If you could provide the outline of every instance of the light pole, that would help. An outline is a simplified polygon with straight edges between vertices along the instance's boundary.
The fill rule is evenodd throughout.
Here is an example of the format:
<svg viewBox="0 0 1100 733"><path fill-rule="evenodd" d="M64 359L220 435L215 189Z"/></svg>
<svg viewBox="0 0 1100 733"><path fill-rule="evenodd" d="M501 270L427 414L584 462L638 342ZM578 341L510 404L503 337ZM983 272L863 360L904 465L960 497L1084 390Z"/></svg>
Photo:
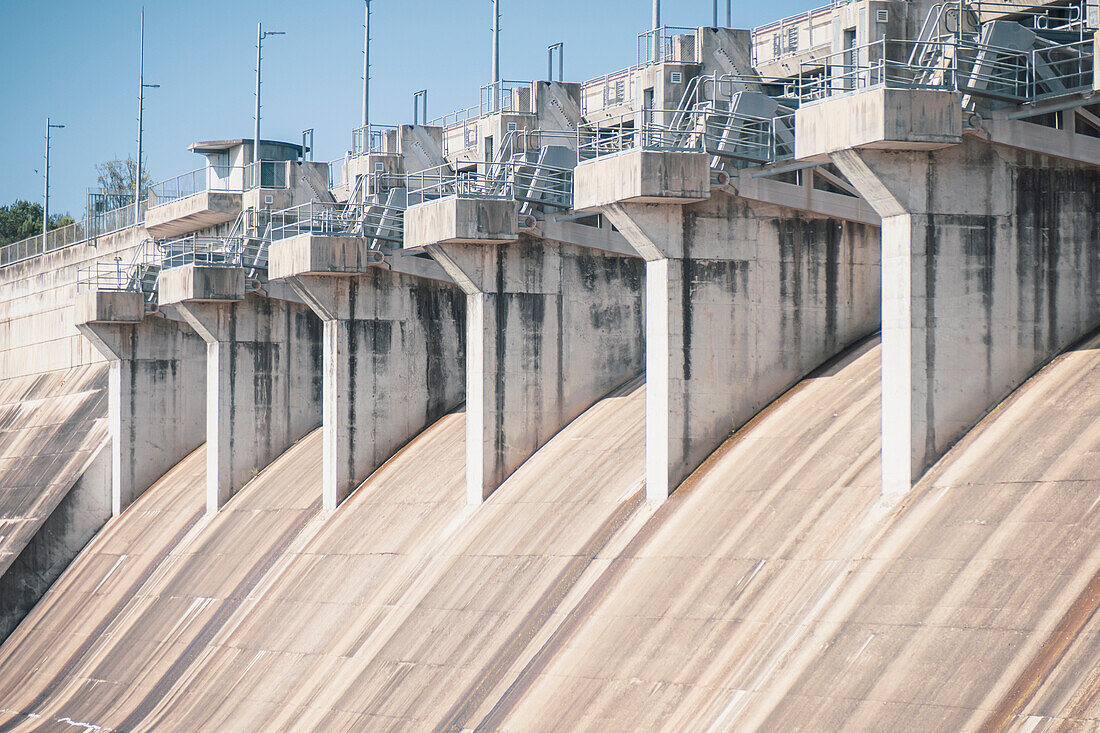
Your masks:
<svg viewBox="0 0 1100 733"><path fill-rule="evenodd" d="M43 251L46 251L46 239L49 229L49 178L50 156L50 134L51 129L58 129L66 127L62 124L51 123L49 117L46 117L46 131L45 164L44 187L43 220L42 228L43 238Z"/></svg>
<svg viewBox="0 0 1100 733"><path fill-rule="evenodd" d="M143 97L145 88L159 88L160 84L145 84L143 80L143 50L144 28L144 7L141 11L139 45L139 103L138 126L136 173L134 183L134 226L138 225L141 220L140 208L141 204L141 186L143 162Z"/></svg>
<svg viewBox="0 0 1100 733"><path fill-rule="evenodd" d="M370 18L370 0L365 0L364 46L363 75L362 108L362 123L361 125L364 130L364 149L369 145L369 133L366 131L369 124L369 56L370 34L369 28Z"/></svg>
<svg viewBox="0 0 1100 733"><path fill-rule="evenodd" d="M261 22L257 23L257 46L255 92L255 119L253 156L253 177L252 186L258 186L260 182L259 164L260 160L260 130L261 108L261 79L262 45L264 39L269 36L284 35L284 32L272 31L263 31Z"/></svg>

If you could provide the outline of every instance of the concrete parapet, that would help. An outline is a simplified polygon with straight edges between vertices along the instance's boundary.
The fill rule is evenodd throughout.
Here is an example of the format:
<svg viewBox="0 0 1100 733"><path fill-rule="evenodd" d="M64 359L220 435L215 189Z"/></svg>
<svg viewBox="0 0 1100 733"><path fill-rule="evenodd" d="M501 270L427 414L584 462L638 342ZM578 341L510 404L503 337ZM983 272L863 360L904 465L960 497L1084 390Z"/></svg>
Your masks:
<svg viewBox="0 0 1100 733"><path fill-rule="evenodd" d="M906 492L932 463L992 408L1052 357L1100 324L1100 251L1095 246L1100 210L1100 169L991 144L967 137L962 145L934 151L898 151L852 150L833 153L832 160L882 216L883 280L883 480L885 492Z"/></svg>
<svg viewBox="0 0 1100 733"><path fill-rule="evenodd" d="M309 234L304 234L272 243L269 250L269 261L268 276L272 281L307 274L348 275L364 274L383 263L385 259L381 251L369 248L369 241L363 237L343 236L320 236Z"/></svg>
<svg viewBox="0 0 1100 733"><path fill-rule="evenodd" d="M643 358L642 263L636 258L523 235L515 244L432 244L427 249L466 293L467 500L473 504L480 503L538 448L591 404L641 371Z"/></svg>
<svg viewBox="0 0 1100 733"><path fill-rule="evenodd" d="M323 449L322 492L325 509L335 509L359 484L417 434L463 401L465 392L464 341L465 317L461 292L455 285L371 267L356 276L311 274L308 270L289 277L288 282L323 322L323 380L322 401Z"/></svg>
<svg viewBox="0 0 1100 733"><path fill-rule="evenodd" d="M878 330L880 282L878 228L717 193L710 200L685 206L622 202L601 209L646 260L646 472L647 498L662 501L729 435L811 371L852 343Z"/></svg>
<svg viewBox="0 0 1100 733"><path fill-rule="evenodd" d="M139 292L117 291L92 291L78 293L74 307L74 320L75 324L94 323L141 323L145 317L145 302L143 294Z"/></svg>
<svg viewBox="0 0 1100 733"><path fill-rule="evenodd" d="M158 237L179 236L235 220L240 213L242 206L242 193L237 193L207 191L149 208L146 213L145 227L149 234Z"/></svg>
<svg viewBox="0 0 1100 733"><path fill-rule="evenodd" d="M238 301L185 300L178 305L179 311L206 343L206 372L207 509L211 512L218 510L253 476L321 422L322 370L321 326L308 308L296 303L251 294Z"/></svg>
<svg viewBox="0 0 1100 733"><path fill-rule="evenodd" d="M110 363L108 415L111 441L111 509L116 517L168 470L205 441L205 403L203 399L206 375L205 345L189 326L155 315L135 322L105 320L95 313L85 311L86 320L76 325ZM138 295L140 302L140 293L113 293L109 295Z"/></svg>
<svg viewBox="0 0 1100 733"><path fill-rule="evenodd" d="M409 206L404 215L404 243L406 248L419 248L427 245L450 243L513 242L518 239L518 203L514 200L477 198L453 196Z"/></svg>
<svg viewBox="0 0 1100 733"><path fill-rule="evenodd" d="M224 266L210 266L189 264L163 271L158 278L158 296L160 305L164 305L189 301L236 301L243 300L245 296L245 281L243 268Z"/></svg>
<svg viewBox="0 0 1100 733"><path fill-rule="evenodd" d="M637 149L583 162L574 171L574 205L577 210L587 210L619 202L648 203L675 203L684 204L707 199L710 195L710 157L704 153L653 151Z"/></svg>
<svg viewBox="0 0 1100 733"><path fill-rule="evenodd" d="M961 93L935 90L903 90L880 88L827 99L800 107L796 112L795 135L795 155L800 160L826 160L829 153L852 148L889 149L934 149L959 143L962 135Z"/></svg>

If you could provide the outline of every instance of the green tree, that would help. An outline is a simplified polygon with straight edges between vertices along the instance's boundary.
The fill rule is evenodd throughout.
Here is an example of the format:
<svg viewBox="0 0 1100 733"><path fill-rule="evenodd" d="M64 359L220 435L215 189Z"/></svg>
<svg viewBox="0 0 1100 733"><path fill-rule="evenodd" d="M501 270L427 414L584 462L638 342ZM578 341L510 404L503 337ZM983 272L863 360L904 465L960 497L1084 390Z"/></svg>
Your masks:
<svg viewBox="0 0 1100 733"><path fill-rule="evenodd" d="M123 160L118 159L107 161L96 166L97 182L102 198L102 211L110 210L123 207L133 202L134 183L137 175L137 165L135 160L131 158ZM151 179L147 171L142 169L140 199L147 198Z"/></svg>
<svg viewBox="0 0 1100 733"><path fill-rule="evenodd" d="M8 206L0 206L0 244L5 244L26 239L40 233L42 225L42 204L29 202L25 200L18 200ZM55 229L73 223L73 219L67 214L59 214L50 216L50 229Z"/></svg>

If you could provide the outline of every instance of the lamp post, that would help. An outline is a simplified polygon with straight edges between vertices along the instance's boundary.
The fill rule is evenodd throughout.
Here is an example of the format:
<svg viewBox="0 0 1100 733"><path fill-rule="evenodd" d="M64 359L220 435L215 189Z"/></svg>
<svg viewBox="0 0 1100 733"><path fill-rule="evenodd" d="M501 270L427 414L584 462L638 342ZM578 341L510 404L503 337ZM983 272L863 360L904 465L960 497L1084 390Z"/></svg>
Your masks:
<svg viewBox="0 0 1100 733"><path fill-rule="evenodd" d="M66 127L62 124L51 123L47 116L45 129L46 133L44 188L43 217L42 231L43 235L43 251L46 251L46 236L49 230L49 179L50 157L50 141L51 129L58 129Z"/></svg>
<svg viewBox="0 0 1100 733"><path fill-rule="evenodd" d="M267 36L285 35L285 32L273 31L263 31L261 22L257 23L257 48L255 90L254 145L252 154L253 170L253 177L252 186L258 186L260 182L260 173L259 169L260 157L260 131L261 109L261 80L262 46L263 41Z"/></svg>
<svg viewBox="0 0 1100 733"><path fill-rule="evenodd" d="M134 226L138 225L141 220L141 186L143 163L143 101L145 88L159 88L160 84L145 84L143 78L143 50L144 28L144 7L141 11L139 45L139 107L136 170L134 185Z"/></svg>

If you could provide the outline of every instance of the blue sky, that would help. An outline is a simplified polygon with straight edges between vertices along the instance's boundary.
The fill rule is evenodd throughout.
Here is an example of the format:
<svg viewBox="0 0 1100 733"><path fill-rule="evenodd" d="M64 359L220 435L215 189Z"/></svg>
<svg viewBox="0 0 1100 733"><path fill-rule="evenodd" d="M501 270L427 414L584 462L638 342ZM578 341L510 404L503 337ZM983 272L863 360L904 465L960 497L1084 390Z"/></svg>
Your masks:
<svg viewBox="0 0 1100 733"><path fill-rule="evenodd" d="M220 0L146 0L145 77L162 87L146 91L144 143L148 170L156 181L197 168L203 159L185 149L192 141L251 136L256 22L288 34L264 41L263 137L299 141L302 129L314 128L317 160L341 156L361 115L362 0ZM4 68L0 125L7 160L0 168L0 205L20 198L41 201L45 116L67 126L54 132L51 149L51 210L83 217L86 189L95 183L95 163L136 154L138 28L140 0L0 0L0 68ZM372 0L372 122L390 124L411 122L413 91L429 88L429 117L477 103L478 87L490 79L491 0ZM544 78L547 44L565 42L565 79L578 82L634 63L636 34L649 28L651 0L502 0L502 76L508 79ZM763 3L734 0L734 26L749 27L820 4L796 0ZM662 21L668 25L709 25L712 0L662 0Z"/></svg>

